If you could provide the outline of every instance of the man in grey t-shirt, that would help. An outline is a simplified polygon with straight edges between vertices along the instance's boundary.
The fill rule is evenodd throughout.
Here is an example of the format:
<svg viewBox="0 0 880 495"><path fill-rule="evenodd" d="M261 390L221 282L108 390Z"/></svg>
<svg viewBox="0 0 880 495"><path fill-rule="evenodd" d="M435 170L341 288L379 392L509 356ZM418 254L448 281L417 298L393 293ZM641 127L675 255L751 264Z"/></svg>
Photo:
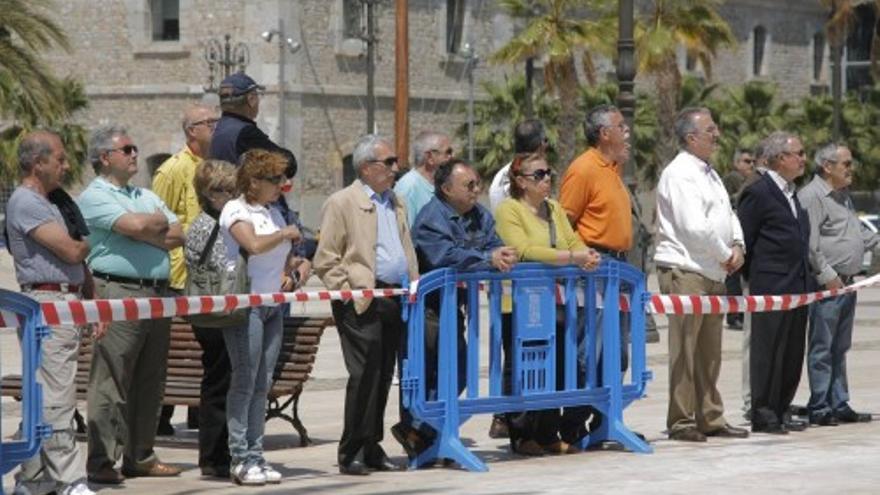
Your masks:
<svg viewBox="0 0 880 495"><path fill-rule="evenodd" d="M7 231L17 279L24 293L39 301L67 301L93 296L91 278L83 263L89 251L89 243L75 233L71 233L59 207L50 200L50 195L61 200L62 208L76 208L72 201L64 202L65 193L59 194L62 179L69 168L61 139L53 133L38 131L27 135L19 146L18 158L22 177L21 184L13 193L7 205ZM52 435L44 440L39 454L21 464L21 470L16 475L16 493L45 493L53 491L81 495L93 494L85 482L84 469L75 440L73 421L76 402L76 387L75 380L81 328L70 325L52 327L52 337L43 343L41 364L38 376L43 388L43 419L54 428Z"/></svg>

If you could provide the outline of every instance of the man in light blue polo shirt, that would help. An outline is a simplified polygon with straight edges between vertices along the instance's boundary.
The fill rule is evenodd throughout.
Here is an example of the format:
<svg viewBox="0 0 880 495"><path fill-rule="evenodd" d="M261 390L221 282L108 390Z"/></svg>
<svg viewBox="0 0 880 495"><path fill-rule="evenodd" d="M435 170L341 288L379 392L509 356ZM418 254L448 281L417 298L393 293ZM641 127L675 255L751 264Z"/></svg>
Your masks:
<svg viewBox="0 0 880 495"><path fill-rule="evenodd" d="M400 178L394 187L394 193L404 202L407 212L408 223L411 228L419 212L434 196L434 174L439 165L453 157L453 152L448 135L431 131L423 131L415 138L413 146L414 167Z"/></svg>
<svg viewBox="0 0 880 495"><path fill-rule="evenodd" d="M170 320L165 318L114 322L96 331L87 398L88 406L88 478L95 484L121 484L125 477L151 476L176 476L182 470L159 461L153 450L159 410L164 389L170 333ZM184 236L177 218L153 192L128 184L137 171L138 150L124 128L107 125L94 131L89 144L89 157L97 176L78 198L78 203L90 232L88 239L91 249L86 261L94 277L97 296L103 298L163 297L167 294L170 265L168 251L183 244ZM122 474L114 468L122 453Z"/></svg>

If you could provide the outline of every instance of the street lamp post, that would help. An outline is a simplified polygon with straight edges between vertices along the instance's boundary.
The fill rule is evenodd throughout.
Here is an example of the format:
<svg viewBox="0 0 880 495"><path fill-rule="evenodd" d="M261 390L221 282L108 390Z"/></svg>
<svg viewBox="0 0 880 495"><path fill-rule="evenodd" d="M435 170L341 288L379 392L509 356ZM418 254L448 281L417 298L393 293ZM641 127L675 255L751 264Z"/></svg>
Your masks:
<svg viewBox="0 0 880 495"><path fill-rule="evenodd" d="M635 105L634 80L636 72L634 58L634 9L633 0L619 0L619 26L617 74L619 90L617 101L618 106L628 125L631 130L631 137L634 132L634 119ZM630 157L624 167L623 178L624 183L632 189L636 186L634 153L631 153Z"/></svg>
<svg viewBox="0 0 880 495"><path fill-rule="evenodd" d="M365 33L361 38L366 42L367 46L366 75L367 73L367 104L366 108L367 118L367 133L371 134L375 132L375 92L374 81L376 57L375 52L375 46L376 42L374 10L375 4L378 0L360 0L366 7L366 26Z"/></svg>
<svg viewBox="0 0 880 495"><path fill-rule="evenodd" d="M467 114L468 144L468 159L469 163L473 164L475 159L474 146L474 87L475 83L474 74L474 70L478 61L473 44L467 42L463 48L463 52L466 62L466 69L468 77L469 90L468 97Z"/></svg>
<svg viewBox="0 0 880 495"><path fill-rule="evenodd" d="M237 68L239 72L243 72L249 63L250 57L248 48L243 42L239 42L233 45L231 42L231 34L225 34L223 44L214 37L206 42L203 57L208 66L209 72L208 85L204 88L206 92L217 92L217 87L215 81L223 79L231 74L233 68Z"/></svg>
<svg viewBox="0 0 880 495"><path fill-rule="evenodd" d="M300 43L296 42L291 38L287 37L285 32L283 20L279 18L278 24L278 28L263 32L261 36L266 42L271 42L276 35L278 39L279 55L278 83L279 101L279 110L278 114L279 124L279 130L278 143L281 147L285 147L287 133L286 110L286 58L288 53L293 54L297 52L301 47Z"/></svg>

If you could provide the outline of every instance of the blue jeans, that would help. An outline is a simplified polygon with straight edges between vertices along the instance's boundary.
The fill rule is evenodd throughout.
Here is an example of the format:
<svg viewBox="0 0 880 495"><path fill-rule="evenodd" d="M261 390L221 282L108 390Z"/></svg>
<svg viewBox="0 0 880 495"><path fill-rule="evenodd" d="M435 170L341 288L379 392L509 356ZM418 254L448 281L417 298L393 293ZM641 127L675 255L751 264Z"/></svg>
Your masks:
<svg viewBox="0 0 880 495"><path fill-rule="evenodd" d="M851 293L815 302L810 306L809 319L808 355L807 359L811 396L807 407L812 415L838 411L848 405L849 398L846 371L846 353L851 347L856 299L856 293Z"/></svg>
<svg viewBox="0 0 880 495"><path fill-rule="evenodd" d="M231 379L227 399L226 411L229 434L229 448L232 465L245 464L264 465L263 452L263 442L267 396L283 338L283 317L282 306L250 308L247 327L226 328L222 330L231 364Z"/></svg>

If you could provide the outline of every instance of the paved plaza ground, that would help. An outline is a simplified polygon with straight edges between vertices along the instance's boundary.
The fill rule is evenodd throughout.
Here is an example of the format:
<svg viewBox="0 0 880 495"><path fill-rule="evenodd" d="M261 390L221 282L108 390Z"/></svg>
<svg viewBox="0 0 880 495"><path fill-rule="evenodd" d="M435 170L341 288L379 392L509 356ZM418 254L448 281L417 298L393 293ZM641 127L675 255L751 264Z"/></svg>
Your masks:
<svg viewBox="0 0 880 495"><path fill-rule="evenodd" d="M648 387L648 396L627 409L625 419L630 428L644 433L656 451L646 455L617 451L592 451L575 455L526 459L509 454L506 441L487 438L490 416L476 416L463 426L462 434L472 449L488 463L488 473L472 473L454 468L433 468L412 472L376 474L357 478L337 474L336 448L342 425L342 412L346 374L335 328L326 329L311 382L307 384L300 407L301 417L316 445L298 448L298 438L288 424L276 419L267 424L266 457L285 476L281 485L250 489L239 488L228 482L201 480L197 464L196 431L185 430L185 408L177 408L174 418L178 436L160 442L157 451L161 460L182 466L186 471L177 479L129 479L123 487L101 487L103 494L277 493L360 494L455 493L459 494L606 493L800 493L880 493L880 420L868 424L818 428L785 436L755 435L745 440L711 439L705 445L667 441L664 431L667 400L667 339L665 318L659 318L661 343L648 345L649 366L655 377ZM867 289L860 294L853 349L849 353L850 389L855 409L880 413L880 289ZM720 385L730 423L744 425L740 408L741 332L725 330L723 361ZM3 329L0 333L0 362L3 374L17 372L20 358L14 332ZM4 398L2 405L2 433L5 440L15 429L19 416L18 404ZM0 286L11 287L11 267L7 256L0 258ZM383 446L394 459L403 462L403 451L388 434ZM297 305L295 312L330 313L326 303ZM396 421L397 401L395 387L386 414L386 428ZM805 374L795 402L805 403L809 392ZM13 483L11 473L3 477L3 488L10 494Z"/></svg>

